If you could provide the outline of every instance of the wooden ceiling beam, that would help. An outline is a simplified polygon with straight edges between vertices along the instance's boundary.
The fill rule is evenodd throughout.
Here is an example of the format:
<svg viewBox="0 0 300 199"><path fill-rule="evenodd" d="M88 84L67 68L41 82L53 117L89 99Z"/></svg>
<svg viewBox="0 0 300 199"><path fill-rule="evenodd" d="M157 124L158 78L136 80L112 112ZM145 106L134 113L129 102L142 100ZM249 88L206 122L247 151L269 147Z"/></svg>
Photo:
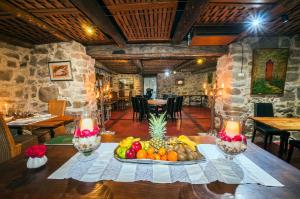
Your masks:
<svg viewBox="0 0 300 199"><path fill-rule="evenodd" d="M82 13L76 8L58 8L52 9L54 8L51 8L47 9L31 9L27 11L29 12L36 15L46 15L61 14L59 15L64 14L77 14Z"/></svg>
<svg viewBox="0 0 300 199"><path fill-rule="evenodd" d="M199 16L199 15L206 6L208 4L208 0L188 0L185 7L184 11L176 27L174 35L172 39L172 43L179 44L184 38L190 30L194 24L197 20Z"/></svg>
<svg viewBox="0 0 300 199"><path fill-rule="evenodd" d="M128 44L124 47L120 49L115 46L111 45L101 46L87 46L87 53L91 56L96 59L108 60L119 59L139 60L140 59L144 60L149 59L192 59L205 56L214 56L218 57L223 55L227 53L228 46L213 46L187 47L186 43L179 45L174 45L162 43L160 44Z"/></svg>
<svg viewBox="0 0 300 199"><path fill-rule="evenodd" d="M72 40L71 38L49 25L45 22L39 19L33 15L28 12L17 7L13 4L7 1L0 1L0 9L11 14L20 19L24 21L40 28L48 32L52 35L58 39L62 41L67 41Z"/></svg>
<svg viewBox="0 0 300 199"><path fill-rule="evenodd" d="M33 48L34 45L30 43L25 42L16 38L11 37L3 34L0 34L0 41L1 41L14 45L23 47L28 48Z"/></svg>
<svg viewBox="0 0 300 199"><path fill-rule="evenodd" d="M143 64L141 60L132 60L134 64L137 68L137 69L141 75L142 73L143 75L144 68Z"/></svg>
<svg viewBox="0 0 300 199"><path fill-rule="evenodd" d="M298 5L299 5L299 2L296 0L287 0L285 1L281 1L269 11L268 10L268 15L270 16L264 27L265 30L271 30L272 28L273 22L277 19L283 14L289 10L293 8ZM233 42L240 40L246 37L250 34L249 31L246 30L239 34L238 36Z"/></svg>
<svg viewBox="0 0 300 199"><path fill-rule="evenodd" d="M105 66L104 64L97 60L95 62L95 67L99 68L100 69L104 70L109 73L113 74L117 74L115 71L110 68Z"/></svg>
<svg viewBox="0 0 300 199"><path fill-rule="evenodd" d="M192 60L188 60L184 61L183 62L179 64L174 66L173 69L174 71L178 71L190 65L195 64L195 60L193 58Z"/></svg>
<svg viewBox="0 0 300 199"><path fill-rule="evenodd" d="M216 66L208 66L210 67L201 68L200 70L196 70L191 73L193 74L205 73L209 72L216 71Z"/></svg>
<svg viewBox="0 0 300 199"><path fill-rule="evenodd" d="M126 45L126 41L125 40L121 34L113 24L109 18L105 13L103 9L96 0L71 0L73 4L89 18L99 29L110 36L117 44L117 45L121 47Z"/></svg>

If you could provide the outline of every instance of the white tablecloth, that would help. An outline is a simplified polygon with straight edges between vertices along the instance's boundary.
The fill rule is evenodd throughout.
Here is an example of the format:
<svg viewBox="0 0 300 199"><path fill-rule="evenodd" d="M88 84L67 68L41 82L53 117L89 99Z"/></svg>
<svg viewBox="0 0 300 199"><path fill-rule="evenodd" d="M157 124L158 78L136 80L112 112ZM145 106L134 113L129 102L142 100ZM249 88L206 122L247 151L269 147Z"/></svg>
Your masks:
<svg viewBox="0 0 300 199"><path fill-rule="evenodd" d="M283 186L282 184L242 154L236 157L233 162L231 161L227 161L221 151L215 145L207 144L198 145L199 151L205 155L207 161L198 164L190 165L158 165L123 163L120 162L113 157L113 152L118 143L102 143L100 147L95 151L98 153L98 157L91 161L82 162L78 160L79 153L76 154L57 170L47 178L52 179L64 179L71 178L85 182L95 182L103 180L111 180L121 182L130 182L142 180L157 183L185 182L193 184L206 184L217 180L229 184L236 184L255 183L267 186Z"/></svg>

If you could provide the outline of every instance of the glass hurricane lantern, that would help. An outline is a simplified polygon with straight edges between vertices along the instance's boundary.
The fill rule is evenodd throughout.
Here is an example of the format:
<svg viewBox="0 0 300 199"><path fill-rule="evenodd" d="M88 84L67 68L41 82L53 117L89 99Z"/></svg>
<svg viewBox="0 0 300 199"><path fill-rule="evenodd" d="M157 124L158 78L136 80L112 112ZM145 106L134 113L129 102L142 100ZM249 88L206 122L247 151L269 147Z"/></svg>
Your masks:
<svg viewBox="0 0 300 199"><path fill-rule="evenodd" d="M100 145L101 140L100 129L98 126L97 119L97 114L93 112L89 112L85 111L81 115L76 121L76 125L72 142L74 146L81 154L78 158L83 161L87 161L93 159L97 157L97 153L94 152Z"/></svg>

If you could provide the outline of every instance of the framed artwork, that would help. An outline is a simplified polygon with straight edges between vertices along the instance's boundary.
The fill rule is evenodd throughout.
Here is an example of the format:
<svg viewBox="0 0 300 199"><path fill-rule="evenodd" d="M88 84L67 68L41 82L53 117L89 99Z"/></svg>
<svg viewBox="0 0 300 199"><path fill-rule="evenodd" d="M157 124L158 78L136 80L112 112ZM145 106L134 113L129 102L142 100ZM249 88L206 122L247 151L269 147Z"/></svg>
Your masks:
<svg viewBox="0 0 300 199"><path fill-rule="evenodd" d="M268 95L283 96L284 90L286 75L287 66L289 54L289 49L281 48L276 48L272 49L253 49L253 61L251 81L251 95Z"/></svg>
<svg viewBox="0 0 300 199"><path fill-rule="evenodd" d="M184 79L176 79L175 81L175 85L182 86L184 85Z"/></svg>
<svg viewBox="0 0 300 199"><path fill-rule="evenodd" d="M134 89L134 83L133 79L125 78L121 79L119 79L119 89L122 90L129 90Z"/></svg>
<svg viewBox="0 0 300 199"><path fill-rule="evenodd" d="M48 62L48 64L50 75L50 79L53 81L68 81L73 80L71 65L71 62L69 61L59 61L57 62Z"/></svg>

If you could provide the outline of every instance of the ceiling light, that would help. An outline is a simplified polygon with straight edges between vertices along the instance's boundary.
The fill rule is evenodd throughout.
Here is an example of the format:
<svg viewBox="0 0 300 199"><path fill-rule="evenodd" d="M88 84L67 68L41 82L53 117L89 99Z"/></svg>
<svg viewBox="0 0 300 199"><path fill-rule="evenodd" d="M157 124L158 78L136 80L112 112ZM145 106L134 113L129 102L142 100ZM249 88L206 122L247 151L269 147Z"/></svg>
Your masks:
<svg viewBox="0 0 300 199"><path fill-rule="evenodd" d="M178 73L174 70L173 73L174 74Z"/></svg>
<svg viewBox="0 0 300 199"><path fill-rule="evenodd" d="M170 72L167 70L168 71L164 71L166 72L164 73L166 77L169 77L170 76Z"/></svg>
<svg viewBox="0 0 300 199"><path fill-rule="evenodd" d="M199 59L198 58L196 62L198 62L196 63L200 65L204 63L204 59L200 58Z"/></svg>
<svg viewBox="0 0 300 199"><path fill-rule="evenodd" d="M249 24L248 30L251 32L258 32L262 31L262 30L264 27L265 19L264 15L256 14L258 15L250 15L250 16L247 22L245 23Z"/></svg>
<svg viewBox="0 0 300 199"><path fill-rule="evenodd" d="M83 23L82 27L86 34L89 35L93 35L95 32L95 30L93 26L84 24Z"/></svg>

